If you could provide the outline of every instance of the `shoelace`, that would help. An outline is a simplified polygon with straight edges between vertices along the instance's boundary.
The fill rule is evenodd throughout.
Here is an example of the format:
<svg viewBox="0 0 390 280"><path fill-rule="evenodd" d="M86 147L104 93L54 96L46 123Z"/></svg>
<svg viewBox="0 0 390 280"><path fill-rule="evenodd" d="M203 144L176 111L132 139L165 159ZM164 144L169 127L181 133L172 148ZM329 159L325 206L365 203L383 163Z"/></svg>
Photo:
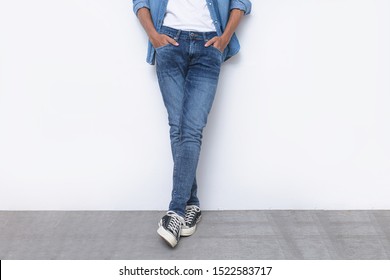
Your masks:
<svg viewBox="0 0 390 280"><path fill-rule="evenodd" d="M182 222L180 219L180 218L176 213L172 211L168 211L167 214L167 215L171 217L169 224L168 223L167 228L171 230L175 235L177 235L180 228L181 228Z"/></svg>
<svg viewBox="0 0 390 280"><path fill-rule="evenodd" d="M190 223L194 218L197 212L199 211L197 207L188 207L185 215L185 221Z"/></svg>

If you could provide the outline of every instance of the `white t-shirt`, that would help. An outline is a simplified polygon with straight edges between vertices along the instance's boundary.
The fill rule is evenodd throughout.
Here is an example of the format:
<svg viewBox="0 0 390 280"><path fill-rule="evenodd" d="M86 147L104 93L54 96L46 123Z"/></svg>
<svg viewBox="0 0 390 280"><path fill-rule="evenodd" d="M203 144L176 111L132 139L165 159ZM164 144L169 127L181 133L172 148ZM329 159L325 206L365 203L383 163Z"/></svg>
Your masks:
<svg viewBox="0 0 390 280"><path fill-rule="evenodd" d="M164 20L163 25L173 28L182 30L191 31L205 32L216 31L215 27L208 8L206 0L169 0L168 2L166 14Z"/></svg>

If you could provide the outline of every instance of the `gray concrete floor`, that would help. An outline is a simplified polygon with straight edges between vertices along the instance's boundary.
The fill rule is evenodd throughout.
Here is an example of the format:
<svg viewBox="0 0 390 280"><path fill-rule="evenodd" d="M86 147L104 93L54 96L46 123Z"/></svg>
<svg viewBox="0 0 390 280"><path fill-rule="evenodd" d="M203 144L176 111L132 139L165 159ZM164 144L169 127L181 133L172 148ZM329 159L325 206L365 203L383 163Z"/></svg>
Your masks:
<svg viewBox="0 0 390 280"><path fill-rule="evenodd" d="M117 260L132 259L265 259L273 260L310 259L390 259L390 210L353 210L348 211L302 210L260 210L258 211L203 211L203 217L194 235L189 237L183 237L175 248L169 247L156 233L158 221L165 212L159 211L0 211L0 259L6 260L55 259L113 259Z"/></svg>

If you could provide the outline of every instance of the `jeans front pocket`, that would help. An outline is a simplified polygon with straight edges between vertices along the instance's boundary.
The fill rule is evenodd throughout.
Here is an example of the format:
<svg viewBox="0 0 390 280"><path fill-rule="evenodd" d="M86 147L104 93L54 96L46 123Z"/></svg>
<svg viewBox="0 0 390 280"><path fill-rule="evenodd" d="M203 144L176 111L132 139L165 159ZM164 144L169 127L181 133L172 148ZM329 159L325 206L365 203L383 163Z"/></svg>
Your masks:
<svg viewBox="0 0 390 280"><path fill-rule="evenodd" d="M205 51L209 53L207 54L211 57L213 57L219 62L217 63L222 63L224 59L224 53L222 52L217 48L212 45L208 46L210 47L205 47Z"/></svg>
<svg viewBox="0 0 390 280"><path fill-rule="evenodd" d="M223 53L221 50L212 45L209 46L216 50L222 55Z"/></svg>
<svg viewBox="0 0 390 280"><path fill-rule="evenodd" d="M169 42L168 44L155 48L156 51L158 51L167 47L172 46L171 42L170 44Z"/></svg>

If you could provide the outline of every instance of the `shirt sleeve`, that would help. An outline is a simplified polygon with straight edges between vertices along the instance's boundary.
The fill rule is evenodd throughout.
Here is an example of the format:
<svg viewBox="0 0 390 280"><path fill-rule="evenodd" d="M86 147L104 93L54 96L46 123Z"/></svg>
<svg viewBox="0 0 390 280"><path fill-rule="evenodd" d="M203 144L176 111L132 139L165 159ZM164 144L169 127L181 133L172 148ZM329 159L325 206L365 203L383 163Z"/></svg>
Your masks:
<svg viewBox="0 0 390 280"><path fill-rule="evenodd" d="M230 10L234 9L238 9L244 11L244 15L246 15L250 14L252 5L250 0L231 0L230 6Z"/></svg>
<svg viewBox="0 0 390 280"><path fill-rule="evenodd" d="M144 7L150 9L149 0L132 0L133 2L133 10L136 15L137 15L137 13L139 9Z"/></svg>

